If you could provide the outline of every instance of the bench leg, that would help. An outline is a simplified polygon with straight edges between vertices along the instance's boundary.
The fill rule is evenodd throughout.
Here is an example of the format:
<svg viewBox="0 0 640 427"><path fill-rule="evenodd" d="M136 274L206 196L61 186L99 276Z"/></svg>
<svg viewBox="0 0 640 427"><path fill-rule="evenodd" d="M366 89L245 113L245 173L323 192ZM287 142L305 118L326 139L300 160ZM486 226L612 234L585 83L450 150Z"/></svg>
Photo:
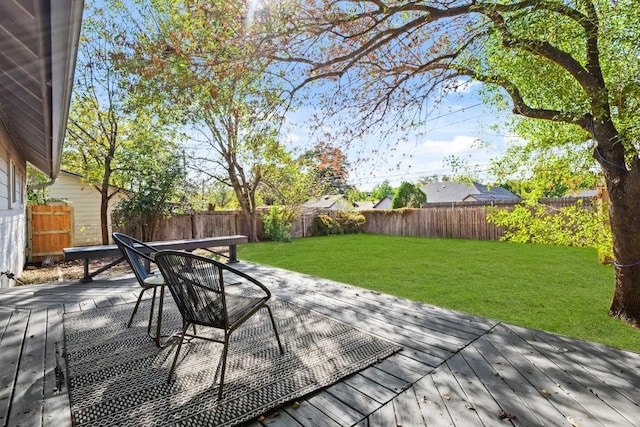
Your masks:
<svg viewBox="0 0 640 427"><path fill-rule="evenodd" d="M228 263L234 263L238 262L237 255L237 246L235 245L229 245L229 258Z"/></svg>
<svg viewBox="0 0 640 427"><path fill-rule="evenodd" d="M87 258L85 259L84 260L84 276L80 280L81 283L89 283L93 281L92 277L89 273L89 259Z"/></svg>
<svg viewBox="0 0 640 427"><path fill-rule="evenodd" d="M84 259L84 277L79 281L82 283L88 283L93 281L93 276L105 271L124 261L124 257L120 257L120 258L104 266L97 270L92 273L89 273L89 259Z"/></svg>

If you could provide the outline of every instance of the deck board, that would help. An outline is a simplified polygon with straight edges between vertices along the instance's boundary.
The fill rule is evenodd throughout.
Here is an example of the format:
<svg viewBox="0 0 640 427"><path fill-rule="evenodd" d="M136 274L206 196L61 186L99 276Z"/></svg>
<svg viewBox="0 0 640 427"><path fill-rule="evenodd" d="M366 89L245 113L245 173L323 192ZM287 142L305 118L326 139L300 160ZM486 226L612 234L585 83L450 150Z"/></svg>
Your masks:
<svg viewBox="0 0 640 427"><path fill-rule="evenodd" d="M381 404L388 402L397 394L395 392L383 386L360 374L354 374L344 379L343 382L366 395L370 398Z"/></svg>
<svg viewBox="0 0 640 427"><path fill-rule="evenodd" d="M397 425L394 408L393 402L389 402L389 403L383 406L374 412L369 416L369 427L384 427L393 426Z"/></svg>
<svg viewBox="0 0 640 427"><path fill-rule="evenodd" d="M340 424L328 416L314 405L305 400L301 400L300 405L295 407L289 405L285 407L286 413L303 426L314 427L338 427Z"/></svg>
<svg viewBox="0 0 640 427"><path fill-rule="evenodd" d="M481 425L482 422L479 417L472 404L469 396L461 386L447 364L436 371L431 375L432 379L445 406L450 417L455 425L467 425L472 426Z"/></svg>
<svg viewBox="0 0 640 427"><path fill-rule="evenodd" d="M413 388L410 388L401 393L392 401L397 425L402 426L421 426L425 425L416 395Z"/></svg>
<svg viewBox="0 0 640 427"><path fill-rule="evenodd" d="M480 379L475 374L472 369L461 354L457 354L446 362L453 375L464 390L470 406L468 410L475 411L480 419L482 425L489 427L493 426L496 422L497 417L500 412L500 407L495 401Z"/></svg>
<svg viewBox="0 0 640 427"><path fill-rule="evenodd" d="M284 405L251 422L251 426L297 427L304 426L422 426L567 425L589 426L594 425L640 426L640 354L511 325L291 272L243 263L236 265L261 279L271 290L274 297L290 301L404 346L400 352L325 389ZM71 426L71 415L67 388L58 373L65 372L63 313L98 308L135 301L140 289L132 275L100 279L88 284L65 282L0 290L0 370L0 416L9 416L9 425L39 425L34 414L41 411L44 425ZM39 403L35 397L39 394L45 397ZM41 371L39 380L34 371Z"/></svg>
<svg viewBox="0 0 640 427"><path fill-rule="evenodd" d="M453 422L446 408L443 398L437 388L432 375L428 375L413 386L414 391L418 405L426 426L431 427L448 427L453 426Z"/></svg>
<svg viewBox="0 0 640 427"><path fill-rule="evenodd" d="M61 304L55 306L49 307L47 315L47 322L48 328L47 333L45 361L44 396L43 426L67 427L71 426L71 420L70 403L67 386L64 376L66 372L66 360L63 356L64 346L64 341L63 318L64 308Z"/></svg>
<svg viewBox="0 0 640 427"><path fill-rule="evenodd" d="M24 340L28 325L30 310L26 309L17 309L12 311L0 338L0 347L2 350L0 353L0 420L5 425L12 424L10 416L12 416L11 407L14 395L14 386L16 382Z"/></svg>
<svg viewBox="0 0 640 427"><path fill-rule="evenodd" d="M15 383L15 391L12 398L11 413L12 424L20 425L37 426L42 424L43 401L42 397L44 392L43 387L47 321L47 308L31 310L28 321Z"/></svg>

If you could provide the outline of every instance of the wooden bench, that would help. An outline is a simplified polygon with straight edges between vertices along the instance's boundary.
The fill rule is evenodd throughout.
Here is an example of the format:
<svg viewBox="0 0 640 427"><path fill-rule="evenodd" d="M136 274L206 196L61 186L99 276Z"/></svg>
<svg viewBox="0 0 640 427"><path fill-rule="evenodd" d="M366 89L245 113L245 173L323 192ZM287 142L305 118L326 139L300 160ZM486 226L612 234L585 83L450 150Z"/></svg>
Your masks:
<svg viewBox="0 0 640 427"><path fill-rule="evenodd" d="M84 283L93 281L93 277L125 260L119 248L115 245L106 245L66 248L63 249L64 259L68 261L82 259L84 260L84 276L80 281ZM228 262L233 263L237 262L237 244L248 243L248 237L244 235L234 235L230 236L225 236L150 242L148 244L159 250L185 250L190 252L196 249L203 249L221 255L220 253L211 250L211 248L228 246L229 249ZM111 263L100 268L93 272L89 273L89 261L92 259L100 259L108 257L118 257L118 259Z"/></svg>

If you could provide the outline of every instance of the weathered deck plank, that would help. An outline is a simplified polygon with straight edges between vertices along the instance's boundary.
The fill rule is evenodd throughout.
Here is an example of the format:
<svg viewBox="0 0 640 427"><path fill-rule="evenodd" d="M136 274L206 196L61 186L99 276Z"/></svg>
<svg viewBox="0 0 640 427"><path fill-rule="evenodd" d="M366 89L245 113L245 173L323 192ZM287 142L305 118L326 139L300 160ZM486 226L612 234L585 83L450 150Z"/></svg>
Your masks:
<svg viewBox="0 0 640 427"><path fill-rule="evenodd" d="M350 386L344 381L333 385L325 390L334 397L355 410L361 415L361 419L366 417L366 416L380 407L380 403L364 393Z"/></svg>
<svg viewBox="0 0 640 427"><path fill-rule="evenodd" d="M64 356L64 335L63 322L64 306L58 305L49 308L48 312L47 323L48 327L47 332L45 363L43 425L65 427L71 426L71 420L70 403L65 375L66 375L66 360Z"/></svg>
<svg viewBox="0 0 640 427"><path fill-rule="evenodd" d="M602 377L591 372L587 365L583 365L572 359L571 352L561 348L559 352L557 347L548 345L544 346L538 345L537 349L544 349L544 356L556 365L557 369L548 369L544 371L549 375L555 374L555 379L566 392L573 396L581 396L580 404L585 408L585 412L572 418L589 420L593 418L603 424L620 426L629 425L640 422L640 408L638 404L640 400L640 389L636 388L634 384L627 382L619 383L618 387L614 387L604 381ZM583 343L579 345L583 350L594 345L587 346Z"/></svg>
<svg viewBox="0 0 640 427"><path fill-rule="evenodd" d="M315 427L338 427L340 424L313 405L305 400L301 400L300 405L294 408L289 405L285 406L285 412L295 420L304 426Z"/></svg>
<svg viewBox="0 0 640 427"><path fill-rule="evenodd" d="M468 399L470 406L468 409L476 412L482 424L487 427L495 425L501 407L497 404L483 384L475 374L472 369L461 354L457 354L447 361L450 370L464 390Z"/></svg>
<svg viewBox="0 0 640 427"><path fill-rule="evenodd" d="M2 350L0 353L0 419L5 426L11 424L11 406L13 399L15 387L24 340L28 325L30 310L21 309L17 309L10 312L10 316L0 338L0 347Z"/></svg>
<svg viewBox="0 0 640 427"><path fill-rule="evenodd" d="M38 426L42 424L42 406L45 354L47 321L47 308L32 309L29 316L15 383L15 391L12 398L11 411L11 424L19 425Z"/></svg>
<svg viewBox="0 0 640 427"><path fill-rule="evenodd" d="M276 297L290 301L404 346L402 351L325 389L299 400L297 405L288 403L249 424L282 427L321 426L333 427L350 425L365 426L425 425L429 426L560 425L601 425L640 426L640 355L498 322L281 270L241 263L240 267L261 278ZM0 415L8 413L13 423L25 421L36 395L41 392L45 399L40 403L44 425L71 426L70 407L65 383L57 373L64 372L62 313L135 301L140 288L131 276L81 284L68 282L8 289L0 292L1 370L0 393L8 393L4 386L14 380L17 396L32 396L10 406L0 397ZM42 363L44 382L31 389L25 387L39 382L22 375ZM45 347L43 361L29 361L30 348ZM25 417L14 418L14 411L25 411ZM22 364L10 365L13 357Z"/></svg>
<svg viewBox="0 0 640 427"><path fill-rule="evenodd" d="M401 393L392 401L396 419L396 424L400 426L421 426L425 425L419 405L413 387Z"/></svg>
<svg viewBox="0 0 640 427"><path fill-rule="evenodd" d="M393 426L397 425L393 403L394 402L389 402L371 414L368 419L370 427L384 427Z"/></svg>
<svg viewBox="0 0 640 427"><path fill-rule="evenodd" d="M444 402L443 397L438 390L432 376L428 375L414 385L414 392L423 418L427 427L449 427L454 425L450 417Z"/></svg>

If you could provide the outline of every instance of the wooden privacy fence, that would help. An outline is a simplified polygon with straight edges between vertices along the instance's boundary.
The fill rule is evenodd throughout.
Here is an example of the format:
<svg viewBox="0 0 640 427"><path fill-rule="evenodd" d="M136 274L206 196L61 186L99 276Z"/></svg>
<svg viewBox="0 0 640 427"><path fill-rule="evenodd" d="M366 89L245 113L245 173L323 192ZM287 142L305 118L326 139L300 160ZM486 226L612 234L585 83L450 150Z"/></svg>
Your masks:
<svg viewBox="0 0 640 427"><path fill-rule="evenodd" d="M497 240L504 234L504 228L488 222L487 217L488 208L484 206L477 206L473 207L444 207L392 210L371 210L362 212L366 219L365 233L440 238L454 238L484 240Z"/></svg>
<svg viewBox="0 0 640 427"><path fill-rule="evenodd" d="M66 247L70 247L74 245L73 224L73 208L69 206L59 205L34 205L27 208L27 232L28 236L27 251L27 259L30 263L43 261L46 257L50 256L58 258L62 258L62 249Z"/></svg>
<svg viewBox="0 0 640 427"><path fill-rule="evenodd" d="M379 210L362 211L367 220L365 228L366 233L443 238L453 238L483 240L499 240L506 230L504 226L499 226L488 222L487 217L491 209L496 208L511 210L520 203L508 202L483 202L473 201L471 202L431 204L419 209ZM584 209L597 209L597 205L592 198L584 197L568 197L566 198L539 198L538 202L549 207L551 213L555 209L571 206L581 201Z"/></svg>
<svg viewBox="0 0 640 427"><path fill-rule="evenodd" d="M246 234L241 219L240 211L203 211L190 214L179 215L170 218L162 219L158 225L155 240L159 241L231 235ZM120 225L115 225L113 229L138 238L142 238L140 227L137 219L133 218ZM114 218L114 224L118 224L118 220Z"/></svg>
<svg viewBox="0 0 640 427"><path fill-rule="evenodd" d="M452 238L486 240L500 240L506 229L487 222L487 216L492 206L512 210L517 203L511 202L463 202L454 203L430 204L420 209L370 210L360 212L366 217L365 233L377 234L400 235L440 238ZM157 240L168 240L243 234L247 234L239 211L205 211L186 215L182 215L162 220L158 227ZM321 214L333 215L338 211L324 210L301 213L294 222L291 235L296 238L313 236L313 224L316 217ZM582 199L585 209L597 209L591 198L542 198L538 201L555 209L572 205ZM131 220L123 227L117 227L119 231L139 237L136 220ZM265 239L262 222L258 220L258 238ZM258 213L267 212L266 208Z"/></svg>

